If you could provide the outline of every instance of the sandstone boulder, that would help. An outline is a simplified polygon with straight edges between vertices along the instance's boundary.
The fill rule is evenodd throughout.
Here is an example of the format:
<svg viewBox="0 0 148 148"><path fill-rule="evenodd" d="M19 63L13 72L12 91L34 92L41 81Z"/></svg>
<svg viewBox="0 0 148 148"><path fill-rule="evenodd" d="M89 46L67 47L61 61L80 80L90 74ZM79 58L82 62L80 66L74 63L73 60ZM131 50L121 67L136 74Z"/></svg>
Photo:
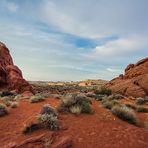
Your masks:
<svg viewBox="0 0 148 148"><path fill-rule="evenodd" d="M34 92L32 88L29 84L23 77L21 70L16 66L13 63L13 61L8 48L2 43L0 41L0 90L7 90L11 91L12 89L14 92L14 89L17 93L30 92L32 95Z"/></svg>
<svg viewBox="0 0 148 148"><path fill-rule="evenodd" d="M120 93L124 95L136 97L143 97L148 95L148 57L145 58L139 61L135 64L129 64L125 69L125 74L123 75L118 76L120 77L115 78L109 82L106 86L107 87L111 89L115 93Z"/></svg>

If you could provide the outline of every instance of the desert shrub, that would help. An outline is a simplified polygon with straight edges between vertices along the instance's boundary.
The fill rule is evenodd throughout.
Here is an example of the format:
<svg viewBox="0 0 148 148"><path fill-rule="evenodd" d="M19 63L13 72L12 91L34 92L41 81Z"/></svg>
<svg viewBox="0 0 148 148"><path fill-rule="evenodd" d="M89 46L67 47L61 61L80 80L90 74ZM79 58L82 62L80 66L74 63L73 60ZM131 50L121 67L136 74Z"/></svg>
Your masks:
<svg viewBox="0 0 148 148"><path fill-rule="evenodd" d="M59 111L70 112L70 107L76 106L80 106L82 108L81 112L86 113L91 113L92 108L90 104L91 104L91 102L84 94L76 93L71 93L73 94L68 94L65 96L66 97L62 99L62 102L58 108Z"/></svg>
<svg viewBox="0 0 148 148"><path fill-rule="evenodd" d="M105 88L106 87L102 87L99 89L94 91L95 94L100 94L107 95L108 96L112 94L112 93L111 89Z"/></svg>
<svg viewBox="0 0 148 148"><path fill-rule="evenodd" d="M103 97L107 97L108 96L99 94L97 95L96 93L95 98L97 101L101 101L105 98Z"/></svg>
<svg viewBox="0 0 148 148"><path fill-rule="evenodd" d="M145 100L142 98L140 97L136 99L136 103L137 105L141 105L145 103Z"/></svg>
<svg viewBox="0 0 148 148"><path fill-rule="evenodd" d="M143 112L148 113L148 108L143 107L139 106L138 106L136 110L138 112Z"/></svg>
<svg viewBox="0 0 148 148"><path fill-rule="evenodd" d="M6 107L4 106L6 105L0 104L0 116L4 116L4 115L8 114L8 111Z"/></svg>
<svg viewBox="0 0 148 148"><path fill-rule="evenodd" d="M108 109L112 109L112 107L116 105L121 106L122 106L122 103L120 103L116 101L107 100L103 100L102 103L103 107L104 107Z"/></svg>
<svg viewBox="0 0 148 148"><path fill-rule="evenodd" d="M117 94L113 94L109 96L108 97L109 100L114 100L114 99L118 100L119 99L123 99L125 97L123 95Z"/></svg>
<svg viewBox="0 0 148 148"><path fill-rule="evenodd" d="M37 96L33 96L30 98L30 102L33 103L41 102L45 100L46 99L42 96L36 95Z"/></svg>
<svg viewBox="0 0 148 148"><path fill-rule="evenodd" d="M132 109L136 110L137 108L135 105L131 104L125 103L125 106Z"/></svg>
<svg viewBox="0 0 148 148"><path fill-rule="evenodd" d="M14 94L11 92L7 91L3 91L1 94L1 97L9 96L13 96Z"/></svg>
<svg viewBox="0 0 148 148"><path fill-rule="evenodd" d="M82 109L82 107L80 106L71 106L69 109L71 113L76 114L77 115L81 113Z"/></svg>
<svg viewBox="0 0 148 148"><path fill-rule="evenodd" d="M47 114L51 115L56 116L58 115L57 110L51 106L47 104L46 105L45 104L41 110L40 114Z"/></svg>
<svg viewBox="0 0 148 148"><path fill-rule="evenodd" d="M106 109L110 109L115 105L113 101L106 101L102 103L103 107L108 108Z"/></svg>
<svg viewBox="0 0 148 148"><path fill-rule="evenodd" d="M11 102L11 106L10 104L11 108L17 108L18 104L17 102Z"/></svg>
<svg viewBox="0 0 148 148"><path fill-rule="evenodd" d="M52 130L59 130L59 122L56 116L54 116L51 114L40 114L38 117L38 121L40 126L46 128L48 128Z"/></svg>
<svg viewBox="0 0 148 148"><path fill-rule="evenodd" d="M135 114L132 110L125 106L114 106L111 110L112 113L121 119L128 122L129 123L137 125L136 124L138 123L137 118Z"/></svg>
<svg viewBox="0 0 148 148"><path fill-rule="evenodd" d="M31 123L27 125L24 125L23 130L24 135L25 134L30 133L38 129L39 129L39 127L38 123Z"/></svg>
<svg viewBox="0 0 148 148"><path fill-rule="evenodd" d="M95 98L96 94L92 93L93 92L89 92L85 95L88 97Z"/></svg>

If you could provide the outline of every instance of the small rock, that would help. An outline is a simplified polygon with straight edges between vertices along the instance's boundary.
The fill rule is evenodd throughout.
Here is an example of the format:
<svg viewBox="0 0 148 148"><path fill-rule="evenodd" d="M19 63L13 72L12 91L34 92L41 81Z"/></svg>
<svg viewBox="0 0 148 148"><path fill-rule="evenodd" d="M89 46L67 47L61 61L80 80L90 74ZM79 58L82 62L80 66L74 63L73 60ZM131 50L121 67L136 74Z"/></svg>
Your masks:
<svg viewBox="0 0 148 148"><path fill-rule="evenodd" d="M70 137L66 136L67 137L62 137L62 138L58 140L58 142L54 144L52 148L72 148L73 143L72 145L72 139Z"/></svg>

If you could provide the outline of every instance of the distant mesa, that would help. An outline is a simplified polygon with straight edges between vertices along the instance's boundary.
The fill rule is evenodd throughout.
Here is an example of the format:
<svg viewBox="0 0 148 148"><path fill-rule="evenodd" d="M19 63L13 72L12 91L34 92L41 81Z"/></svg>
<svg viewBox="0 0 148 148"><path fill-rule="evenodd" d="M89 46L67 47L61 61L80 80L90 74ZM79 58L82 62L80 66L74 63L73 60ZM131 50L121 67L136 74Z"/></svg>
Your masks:
<svg viewBox="0 0 148 148"><path fill-rule="evenodd" d="M4 43L0 42L0 91L8 90L10 91L14 91L18 93L22 93L30 95L33 94L33 90L29 83L24 79L21 71L15 64L14 66L13 60L10 54L9 50Z"/></svg>
<svg viewBox="0 0 148 148"><path fill-rule="evenodd" d="M119 75L119 77L115 78L109 82L106 86L111 89L115 93L120 93L124 95L136 97L143 97L147 95L148 95L148 57L145 58L139 61L135 64L130 64L125 68L125 72L124 76L123 74Z"/></svg>

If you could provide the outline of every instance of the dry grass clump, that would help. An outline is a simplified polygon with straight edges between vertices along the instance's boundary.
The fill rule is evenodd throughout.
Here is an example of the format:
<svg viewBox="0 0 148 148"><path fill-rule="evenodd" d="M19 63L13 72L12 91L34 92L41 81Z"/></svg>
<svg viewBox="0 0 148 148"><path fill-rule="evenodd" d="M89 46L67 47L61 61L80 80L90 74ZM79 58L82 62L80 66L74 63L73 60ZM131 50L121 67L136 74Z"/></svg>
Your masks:
<svg viewBox="0 0 148 148"><path fill-rule="evenodd" d="M125 106L116 106L118 105L114 106L111 110L112 113L121 119L128 122L129 123L136 125L138 124L138 121L136 116L134 112L132 112L134 111Z"/></svg>
<svg viewBox="0 0 148 148"><path fill-rule="evenodd" d="M113 94L109 96L108 97L109 100L114 100L115 99L116 100L125 98L124 97L124 96L120 94Z"/></svg>
<svg viewBox="0 0 148 148"><path fill-rule="evenodd" d="M145 102L146 101L142 98L140 97L136 99L136 104L139 105L143 105Z"/></svg>
<svg viewBox="0 0 148 148"><path fill-rule="evenodd" d="M148 113L148 108L142 107L143 106L138 106L136 110L137 112L141 112Z"/></svg>
<svg viewBox="0 0 148 148"><path fill-rule="evenodd" d="M74 114L79 115L81 113L82 109L82 107L80 106L73 106L69 108L70 112Z"/></svg>
<svg viewBox="0 0 148 148"><path fill-rule="evenodd" d="M96 94L108 95L106 96L108 96L112 94L112 93L111 89L105 88L106 87L101 87L93 92Z"/></svg>
<svg viewBox="0 0 148 148"><path fill-rule="evenodd" d="M18 103L16 102L11 102L10 106L12 107L10 108L17 108L18 107Z"/></svg>
<svg viewBox="0 0 148 148"><path fill-rule="evenodd" d="M23 132L25 134L30 133L38 129L39 129L39 127L38 123L31 123L27 125L26 124L24 125L22 133Z"/></svg>
<svg viewBox="0 0 148 148"><path fill-rule="evenodd" d="M47 128L53 130L59 130L59 122L56 116L54 116L51 114L40 114L38 117L38 122L41 127Z"/></svg>
<svg viewBox="0 0 148 148"><path fill-rule="evenodd" d="M44 97L40 95L35 95L37 96L31 96L30 101L31 103L35 103L44 101L46 99Z"/></svg>
<svg viewBox="0 0 148 148"><path fill-rule="evenodd" d="M5 105L1 104L0 105L0 116L4 116L4 115L8 114L8 111Z"/></svg>
<svg viewBox="0 0 148 148"><path fill-rule="evenodd" d="M42 109L41 110L40 114L38 115L36 123L31 123L27 125L24 126L23 131L24 134L29 133L40 128L47 128L53 130L59 130L60 125L59 122L58 117L57 119L58 115L56 109L52 107L49 105L44 105Z"/></svg>
<svg viewBox="0 0 148 148"><path fill-rule="evenodd" d="M73 113L73 109L76 105L77 111L78 109L78 105L79 107L79 111L81 107L81 113L92 113L93 110L91 106L91 102L84 94L78 93L70 93L72 94L68 94L63 98L61 103L59 107L58 106L58 111L63 112L68 112ZM72 110L71 108L72 106Z"/></svg>

